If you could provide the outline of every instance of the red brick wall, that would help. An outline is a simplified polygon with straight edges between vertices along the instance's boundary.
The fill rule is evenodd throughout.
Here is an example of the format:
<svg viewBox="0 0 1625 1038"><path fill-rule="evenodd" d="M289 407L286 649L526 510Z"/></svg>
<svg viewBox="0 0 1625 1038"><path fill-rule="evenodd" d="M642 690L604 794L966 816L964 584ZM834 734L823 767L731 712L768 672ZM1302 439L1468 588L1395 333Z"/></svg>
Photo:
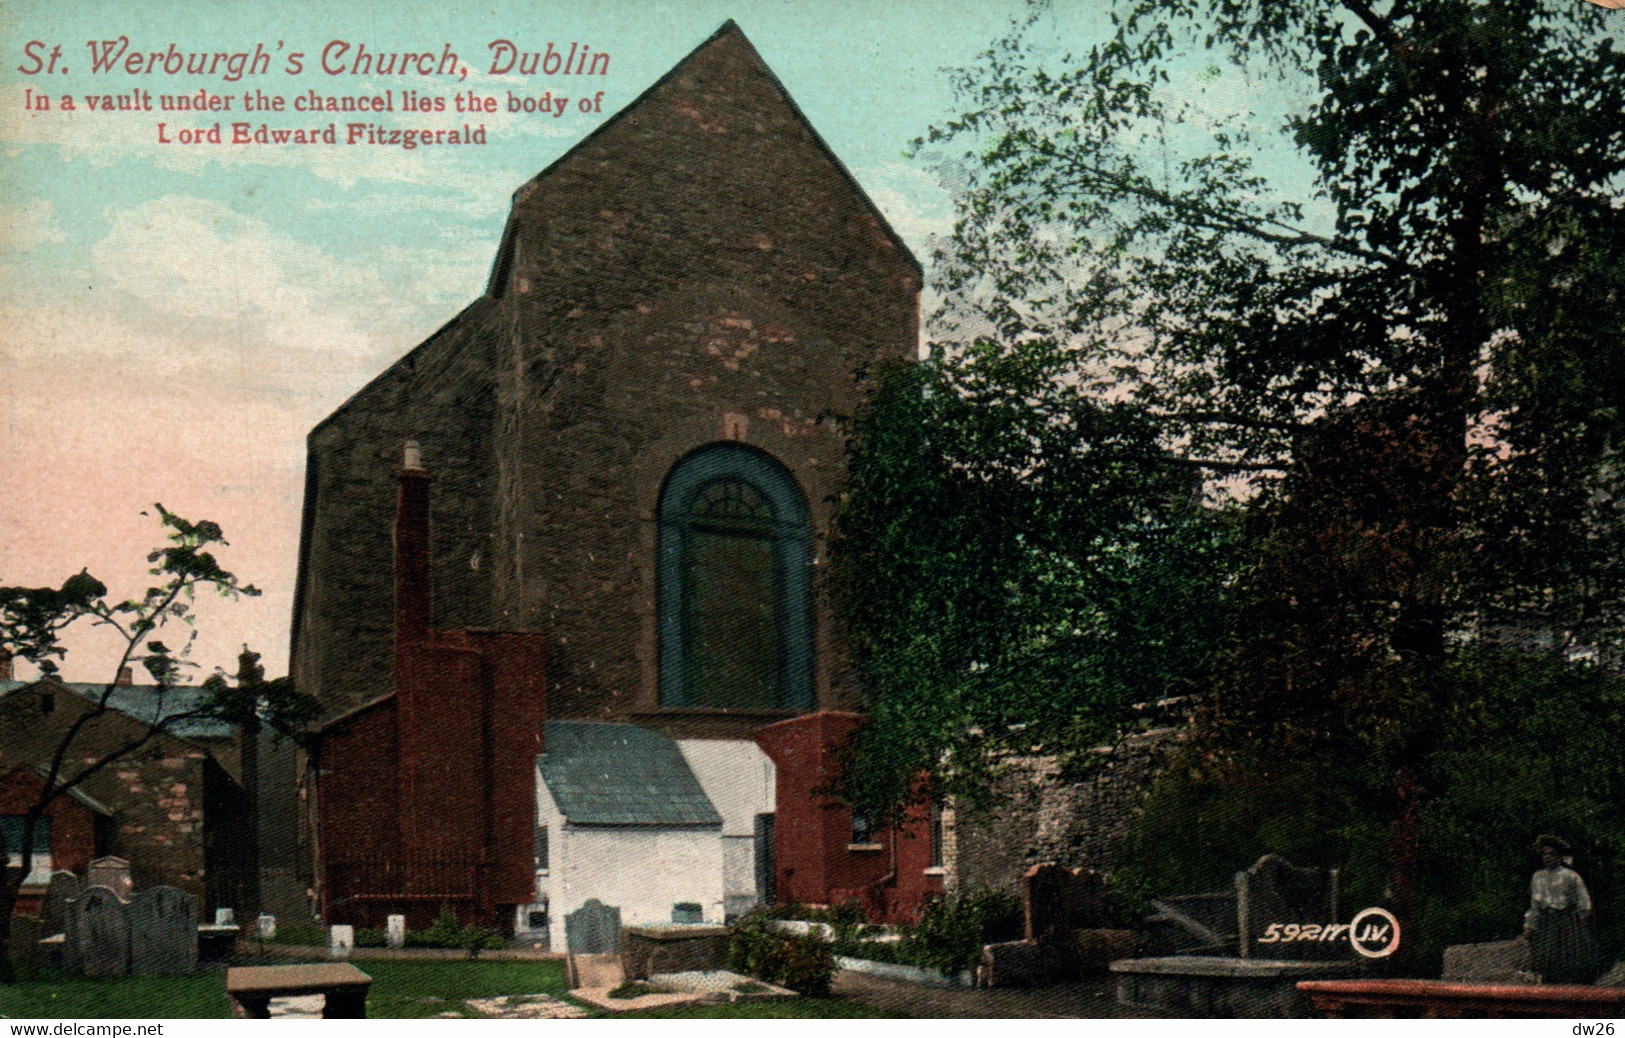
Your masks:
<svg viewBox="0 0 1625 1038"><path fill-rule="evenodd" d="M397 651L397 684L401 853L420 860L474 860L481 856L487 837L490 754L488 689L484 656L471 647L451 644L407 644Z"/></svg>
<svg viewBox="0 0 1625 1038"><path fill-rule="evenodd" d="M546 640L540 636L520 634L474 635L490 659L492 719L491 808L489 814L494 851L492 881L493 899L502 904L525 904L534 899L533 834L535 822L535 766L542 749L546 706L544 679Z"/></svg>
<svg viewBox="0 0 1625 1038"><path fill-rule="evenodd" d="M850 847L852 812L844 803L814 793L840 777L844 749L865 721L859 714L823 712L777 723L758 732L755 739L776 766L775 843L775 897L781 902L832 904L855 901L863 905L871 920L879 922L909 922L926 901L942 892L942 877L925 873L930 865L929 807L923 802L909 809L901 826L876 829L871 840L878 849L855 850Z"/></svg>
<svg viewBox="0 0 1625 1038"><path fill-rule="evenodd" d="M316 761L316 807L319 874L323 915L330 923L370 921L351 918L354 905L334 903L335 886L342 892L350 888L344 871L364 864L397 860L400 844L397 808L398 752L396 742L396 705L388 700L326 729Z"/></svg>
<svg viewBox="0 0 1625 1038"><path fill-rule="evenodd" d="M94 854L94 812L68 797L60 797L47 807L44 814L50 821L50 845L52 870L66 870L82 874ZM16 769L0 780L0 815L24 815L38 796L44 781L29 769ZM15 908L18 913L33 914L38 908L38 897L20 898Z"/></svg>

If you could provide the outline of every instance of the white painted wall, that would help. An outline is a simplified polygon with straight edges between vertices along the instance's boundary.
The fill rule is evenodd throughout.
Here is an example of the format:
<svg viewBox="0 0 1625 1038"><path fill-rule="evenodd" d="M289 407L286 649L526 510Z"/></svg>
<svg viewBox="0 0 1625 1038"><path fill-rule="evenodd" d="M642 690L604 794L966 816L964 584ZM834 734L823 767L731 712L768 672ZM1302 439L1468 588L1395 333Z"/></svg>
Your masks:
<svg viewBox="0 0 1625 1038"><path fill-rule="evenodd" d="M723 840L717 828L663 827L575 826L563 818L537 770L538 821L549 827L550 869L538 878L538 888L546 893L549 904L549 939L552 950L566 949L565 916L592 898L621 909L622 925L670 923L674 903L699 902L706 922L723 922L724 883Z"/></svg>
<svg viewBox="0 0 1625 1038"><path fill-rule="evenodd" d="M776 777L773 763L752 740L679 740L677 745L707 796L723 819L723 836L754 837L755 815L775 811Z"/></svg>
<svg viewBox="0 0 1625 1038"><path fill-rule="evenodd" d="M678 747L706 794L723 819L723 861L725 898L734 911L743 911L759 902L756 880L755 816L775 811L776 777L774 765L753 740L678 740Z"/></svg>

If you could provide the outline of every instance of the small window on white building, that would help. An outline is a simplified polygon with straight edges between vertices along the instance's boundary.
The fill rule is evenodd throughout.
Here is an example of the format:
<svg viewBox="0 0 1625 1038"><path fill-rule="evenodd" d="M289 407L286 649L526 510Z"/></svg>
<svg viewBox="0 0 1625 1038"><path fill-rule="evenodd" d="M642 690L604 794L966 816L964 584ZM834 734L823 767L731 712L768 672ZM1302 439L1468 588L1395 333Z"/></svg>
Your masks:
<svg viewBox="0 0 1625 1038"><path fill-rule="evenodd" d="M50 849L50 818L41 818L36 821L32 838L33 851L30 874L23 880L25 884L48 884L53 867ZM21 866L25 815L6 815L0 817L0 838L3 842L9 865Z"/></svg>
<svg viewBox="0 0 1625 1038"><path fill-rule="evenodd" d="M538 824L534 830L533 853L534 867L539 873L550 869L549 859L549 834L547 826Z"/></svg>
<svg viewBox="0 0 1625 1038"><path fill-rule="evenodd" d="M940 804L932 803L930 810L929 835L930 839L930 868L939 869L944 867L943 810Z"/></svg>

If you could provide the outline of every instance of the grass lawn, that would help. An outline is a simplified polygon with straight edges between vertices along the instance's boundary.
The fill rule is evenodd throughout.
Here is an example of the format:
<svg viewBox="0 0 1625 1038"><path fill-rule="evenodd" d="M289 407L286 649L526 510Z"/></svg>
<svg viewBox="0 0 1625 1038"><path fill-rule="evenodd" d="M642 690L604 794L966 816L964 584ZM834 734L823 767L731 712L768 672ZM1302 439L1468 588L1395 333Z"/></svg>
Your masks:
<svg viewBox="0 0 1625 1038"><path fill-rule="evenodd" d="M614 1014L615 1019L806 1019L829 1018L884 1018L896 1015L866 1005L837 998L815 998L800 997L781 1001L747 1001L724 1005L692 1005L663 1009Z"/></svg>
<svg viewBox="0 0 1625 1038"><path fill-rule="evenodd" d="M214 971L186 977L140 978L97 980L76 977L44 978L0 988L0 1013L8 1017L65 1019L122 1018L222 1018L231 1015L222 972ZM424 1018L451 1011L473 1016L462 1004L463 999L501 995L544 993L559 996L566 990L562 964L557 962L447 961L368 961L357 964L374 979L366 1005L369 1018Z"/></svg>
<svg viewBox="0 0 1625 1038"><path fill-rule="evenodd" d="M0 988L0 1015L15 1018L77 1019L118 1018L222 1018L231 1015L222 973L218 971L183 977L94 980L75 977L40 978ZM370 1018L427 1018L451 1011L469 1017L478 1016L461 1003L469 998L542 993L561 997L566 989L562 962L368 960L356 964L374 978L366 1008ZM621 1015L650 1018L833 1018L885 1016L884 1012L836 999L800 998L782 1002L745 1002L733 1005L699 1006Z"/></svg>

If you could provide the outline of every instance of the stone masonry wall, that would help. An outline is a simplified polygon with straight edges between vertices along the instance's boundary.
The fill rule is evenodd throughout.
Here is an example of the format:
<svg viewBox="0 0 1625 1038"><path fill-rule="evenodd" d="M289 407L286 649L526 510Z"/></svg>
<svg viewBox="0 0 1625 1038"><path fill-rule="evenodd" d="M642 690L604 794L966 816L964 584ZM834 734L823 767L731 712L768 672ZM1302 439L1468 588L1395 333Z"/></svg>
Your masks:
<svg viewBox="0 0 1625 1038"><path fill-rule="evenodd" d="M731 439L763 450L790 470L810 506L816 574L835 496L844 479L844 441L828 415L853 413L861 396L860 370L880 360L912 358L916 345L917 270L800 117L742 35L724 30L603 129L518 192L496 291L513 332L501 372L512 418L503 420L503 459L512 459L515 508L499 540L505 548L497 595L509 624L554 635L548 692L552 717L629 718L676 735L745 736L770 717L748 719L742 728L714 716L694 731L696 711L663 712L658 702L654 550L659 492L674 463L705 444ZM855 707L830 618L820 596L815 621L814 699L819 709Z"/></svg>
<svg viewBox="0 0 1625 1038"><path fill-rule="evenodd" d="M993 888L1016 894L1018 881L1027 867L1046 862L1110 872L1119 860L1137 808L1171 745L1172 728L1132 737L1104 752L1107 757L1096 774L1078 783L1060 782L1057 760L1050 756L1013 758L997 783L998 806L987 815L955 815L948 865L950 887L957 890Z"/></svg>
<svg viewBox="0 0 1625 1038"><path fill-rule="evenodd" d="M549 713L554 717L633 720L679 737L743 738L784 712L664 711L658 704L654 551L659 490L675 462L705 444L730 439L762 449L791 471L811 509L816 587L832 505L844 477L844 442L830 416L857 409L863 370L884 359L911 359L917 349L919 268L810 128L742 34L729 25L622 112L517 192L487 296L373 382L312 432L291 673L336 713L390 690L391 518L402 439L419 439L433 485L433 628L517 630L549 636ZM814 692L819 709L856 706L826 602L815 604Z"/></svg>
<svg viewBox="0 0 1625 1038"><path fill-rule="evenodd" d="M493 330L489 308L482 300L368 385L310 434L307 462L306 515L290 672L298 686L319 697L335 714L390 692L394 597L392 534L403 442L417 440L432 476L431 521L434 592L431 625L445 630L490 626L490 569L494 475L489 359Z"/></svg>
<svg viewBox="0 0 1625 1038"><path fill-rule="evenodd" d="M204 748L162 734L86 780L79 789L114 813L112 842L104 851L128 860L137 890L165 883L193 893L201 901L205 897L204 804L204 769L209 757ZM58 692L50 699L51 711L43 712L39 689L46 686L33 686L13 692L0 701L0 774L47 760L65 726L90 705L72 693ZM144 732L144 727L120 714L108 714L86 724L66 764L69 769L82 767Z"/></svg>

